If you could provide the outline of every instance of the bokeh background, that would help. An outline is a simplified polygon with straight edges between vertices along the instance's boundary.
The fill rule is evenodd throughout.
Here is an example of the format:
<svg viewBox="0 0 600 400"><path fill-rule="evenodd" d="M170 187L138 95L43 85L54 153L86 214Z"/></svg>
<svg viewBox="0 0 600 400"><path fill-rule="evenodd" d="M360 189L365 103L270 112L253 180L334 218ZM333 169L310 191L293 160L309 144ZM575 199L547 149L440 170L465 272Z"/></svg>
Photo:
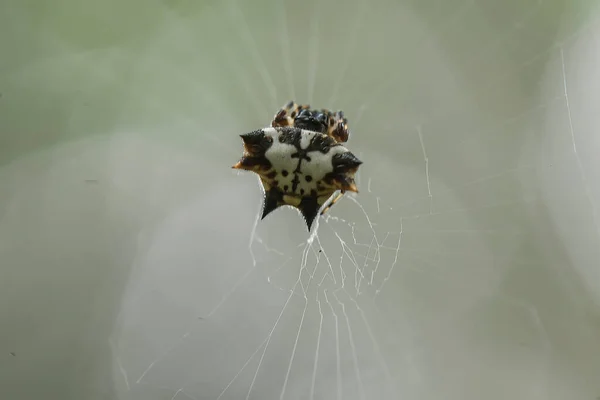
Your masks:
<svg viewBox="0 0 600 400"><path fill-rule="evenodd" d="M0 399L146 400L227 399L594 400L600 397L600 168L599 155L600 27L598 2L578 0L393 0L252 1L132 0L76 1L1 0L0 9ZM290 100L345 111L352 131L348 147L364 161L358 179L360 193L341 200L310 236L297 210L285 207L258 222L262 194L255 175L230 170L241 154L240 134L267 125L280 106Z"/></svg>

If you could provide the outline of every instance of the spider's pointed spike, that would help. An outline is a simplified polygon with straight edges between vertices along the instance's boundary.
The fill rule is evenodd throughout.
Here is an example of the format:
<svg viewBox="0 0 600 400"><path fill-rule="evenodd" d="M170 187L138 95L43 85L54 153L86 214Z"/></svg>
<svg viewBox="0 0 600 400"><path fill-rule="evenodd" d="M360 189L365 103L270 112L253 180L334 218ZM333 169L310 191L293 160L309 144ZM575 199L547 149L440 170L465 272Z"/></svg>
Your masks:
<svg viewBox="0 0 600 400"><path fill-rule="evenodd" d="M263 219L272 212L281 206L281 202L282 195L280 191L276 188L272 188L265 192L261 220Z"/></svg>
<svg viewBox="0 0 600 400"><path fill-rule="evenodd" d="M337 154L332 160L334 168L337 172L355 172L362 163L354 154L348 151L343 153Z"/></svg>
<svg viewBox="0 0 600 400"><path fill-rule="evenodd" d="M245 144L256 144L260 143L264 136L264 131L262 130L257 130L252 132L241 134L240 135L240 136Z"/></svg>
<svg viewBox="0 0 600 400"><path fill-rule="evenodd" d="M297 208L299 209L304 218L307 225L309 232L314 221L317 216L320 206L318 202L316 197L304 197L301 201Z"/></svg>
<svg viewBox="0 0 600 400"><path fill-rule="evenodd" d="M265 134L265 131L261 129L253 132L242 134L239 136L242 138L244 147L244 156L258 157L262 157L266 152L272 145L273 141L272 137Z"/></svg>

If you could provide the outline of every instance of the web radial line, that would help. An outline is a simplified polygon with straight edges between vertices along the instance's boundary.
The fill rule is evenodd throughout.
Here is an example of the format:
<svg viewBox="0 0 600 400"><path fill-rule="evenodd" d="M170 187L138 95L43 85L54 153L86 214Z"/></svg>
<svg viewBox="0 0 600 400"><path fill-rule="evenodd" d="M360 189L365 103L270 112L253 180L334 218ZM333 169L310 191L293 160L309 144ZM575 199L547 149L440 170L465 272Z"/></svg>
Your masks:
<svg viewBox="0 0 600 400"><path fill-rule="evenodd" d="M279 315L269 333L266 338L253 354L246 362L242 368L232 379L217 398L219 400L226 391L237 378L245 368L260 348L264 346L262 354L247 393L246 400L249 399L251 393L263 361L271 339L273 334L285 311L294 293L295 285L285 302Z"/></svg>
<svg viewBox="0 0 600 400"><path fill-rule="evenodd" d="M317 371L319 358L319 353L321 340L323 321L323 314L319 297L319 293L317 290L316 300L318 307L320 317L318 334L313 366L313 371L311 381L310 397L309 398L310 400L314 400Z"/></svg>
<svg viewBox="0 0 600 400"><path fill-rule="evenodd" d="M363 280L365 278L364 271L367 266L371 260L369 256L370 256L371 251L373 248L374 243L376 243L376 238L372 237L362 266L360 277L358 277L357 273L355 270L356 294L357 296L360 295L360 287ZM376 254L380 253L379 252L379 246L376 251ZM374 258L373 261L377 261Z"/></svg>
<svg viewBox="0 0 600 400"><path fill-rule="evenodd" d="M234 285L224 294L218 304L205 316L200 319L206 319L211 317L229 298L233 294L255 269L255 265L248 269L244 275L236 281Z"/></svg>
<svg viewBox="0 0 600 400"><path fill-rule="evenodd" d="M184 389L183 388L179 388L171 398L170 400L174 400L181 394L193 400L198 400L197 398L184 391Z"/></svg>
<svg viewBox="0 0 600 400"><path fill-rule="evenodd" d="M262 59L255 40L249 28L244 15L239 5L233 0L229 0L227 1L229 12L237 21L242 30L240 33L241 38L246 44L251 51L251 55L256 68L260 75L273 102L273 109L277 109L279 106L277 100L276 87L266 66Z"/></svg>
<svg viewBox="0 0 600 400"><path fill-rule="evenodd" d="M395 254L395 257L391 267L387 275L382 281L379 287L377 288L373 297L373 301L375 301L376 296L380 293L383 288L385 284L390 278L397 263L402 240L403 230L403 220L401 217L400 222L400 229L398 242Z"/></svg>
<svg viewBox="0 0 600 400"><path fill-rule="evenodd" d="M535 54L530 58L521 64L521 67L525 68L524 67L534 62L543 56L566 47L567 44L581 36L582 32L587 29L592 27L596 27L600 22L600 18L590 19L588 23L583 24L569 34L564 37L560 40L558 40L551 46L545 50ZM586 12L585 11L576 15L573 19L578 19L582 17Z"/></svg>
<svg viewBox="0 0 600 400"><path fill-rule="evenodd" d="M259 372L262 365L263 360L271 340L272 336L270 335L269 335L263 349L263 351L259 360L259 364L256 369L252 380L245 398L247 400L249 399L255 383ZM289 298L293 297L291 293Z"/></svg>
<svg viewBox="0 0 600 400"><path fill-rule="evenodd" d="M245 95L253 106L258 115L269 115L268 109L259 99L259 98L255 93L256 91L252 89L248 80L247 77L246 71L239 67L240 63L236 61L232 51L226 47L223 51L227 60L225 64L235 78L245 90Z"/></svg>
<svg viewBox="0 0 600 400"><path fill-rule="evenodd" d="M368 223L370 228L371 232L375 238L378 247L381 245L378 239L377 240L377 235L375 231L374 226L368 214L358 200L352 196L348 196L349 199L353 202L360 208Z"/></svg>
<svg viewBox="0 0 600 400"><path fill-rule="evenodd" d="M245 369L250 362L259 351L266 344L268 339L270 339L268 335L263 341L256 349L253 353L246 361L241 368L228 383L215 400L219 400L223 395L236 380L239 376Z"/></svg>
<svg viewBox="0 0 600 400"><path fill-rule="evenodd" d="M371 271L371 275L370 280L368 284L371 286L373 285L374 276L376 275L378 270L381 263L381 250L383 249L394 250L393 248L390 248L384 245L389 237L391 232L387 232L386 235L382 241L381 245L379 248L377 261L375 266Z"/></svg>
<svg viewBox="0 0 600 400"><path fill-rule="evenodd" d="M344 61L341 68L338 72L336 78L335 83L332 90L332 94L327 104L333 107L334 102L337 101L337 96L350 62L351 55L354 55L356 46L356 40L358 32L362 26L362 23L368 15L369 8L365 5L369 3L365 0L358 2L362 5L356 7L357 11L354 20L348 41L344 53Z"/></svg>
<svg viewBox="0 0 600 400"><path fill-rule="evenodd" d="M313 5L313 13L310 22L310 26L309 28L311 33L308 51L309 52L308 57L308 103L312 104L313 100L318 62L319 40L319 15L318 11L322 10L317 5Z"/></svg>
<svg viewBox="0 0 600 400"><path fill-rule="evenodd" d="M343 266L343 261L344 255L348 256L343 246L345 246L344 245L343 241L341 241L342 247L342 251L340 255L339 264L340 275L341 287L344 287L347 275L344 271ZM335 231L334 232L338 238L338 240L341 240Z"/></svg>
<svg viewBox="0 0 600 400"><path fill-rule="evenodd" d="M280 400L283 400L287 387L292 366L294 361L298 343L303 325L305 317L308 304L307 298L305 302L298 330L296 336L292 352L288 366L286 374L280 395Z"/></svg>
<svg viewBox="0 0 600 400"><path fill-rule="evenodd" d="M319 247L322 251L322 253L326 260L329 267L329 269L331 273L331 278L333 281L334 285L337 284L337 280L336 280L332 265L326 252L321 243L319 238L317 236L317 243Z"/></svg>
<svg viewBox="0 0 600 400"><path fill-rule="evenodd" d="M170 346L165 350L153 361L149 365L144 371L141 375L136 382L136 384L140 384L145 376L149 373L156 363L161 360L174 349L182 342L191 334L192 330L189 330Z"/></svg>
<svg viewBox="0 0 600 400"><path fill-rule="evenodd" d="M200 319L206 319L213 315L233 292L238 288L241 283L245 281L249 275L255 268L254 266L248 270L244 276L239 279L233 287L222 299L209 314L204 317L200 317ZM237 378L242 371L246 368L248 364L263 346L267 339L265 338L252 355L248 359L242 367L234 377L228 384L225 389L221 392L218 398L220 398L222 395ZM180 392L184 394L189 396L190 395L182 391L192 383L196 380L192 379L182 385L181 389L176 393L174 397ZM283 264L287 263L288 259Z"/></svg>
<svg viewBox="0 0 600 400"><path fill-rule="evenodd" d="M255 383L271 339L275 330L286 310L290 300L294 295L296 287L300 284L302 268L297 280L291 290L289 295L280 312L274 324L266 338L256 350L249 358L238 372L226 386L217 398L219 400L246 367L252 358L257 354L261 347L264 347L260 360L247 393L246 400L250 397L253 387Z"/></svg>
<svg viewBox="0 0 600 400"><path fill-rule="evenodd" d="M109 339L109 345L111 353L112 356L115 360L119 369L119 371L123 379L126 386L127 392L129 392L131 388L129 382L128 375L122 363L119 355L117 346L113 341L112 339Z"/></svg>
<svg viewBox="0 0 600 400"><path fill-rule="evenodd" d="M284 68L288 82L288 86L290 90L291 98L295 100L296 98L293 70L291 59L290 49L292 46L291 41L289 35L289 29L287 19L287 13L285 5L285 0L282 0L277 3L281 6L279 8L281 15L279 19L281 22L281 30L282 34L279 38L282 51L284 64Z"/></svg>
<svg viewBox="0 0 600 400"><path fill-rule="evenodd" d="M355 271L358 271L362 277L362 272L359 267L358 263L352 251L348 247L345 241L340 237L338 233L334 231L335 236L337 237L340 242L342 249L342 254L340 260L340 269L342 269L342 263L344 254L350 261L354 265ZM348 275L344 274L342 281L342 288L345 287L345 277Z"/></svg>
<svg viewBox="0 0 600 400"><path fill-rule="evenodd" d="M298 285L301 284L301 274L306 265L302 265L300 269L297 280L292 288L288 297L279 315L265 340L263 341L264 347L260 360L247 393L246 400L248 400L250 396L255 383L271 339L275 330L286 310L290 300L293 296ZM263 345L260 346L247 361L242 368L232 379L220 394L217 400L220 398L237 378L249 362ZM304 254L308 253L308 249L312 242L307 241L305 249L303 252L303 264L305 263Z"/></svg>
<svg viewBox="0 0 600 400"><path fill-rule="evenodd" d="M267 282L270 283L271 283L271 277L275 274L277 273L284 267L293 259L292 257L288 257L285 261L280 264L274 272L267 276ZM283 291L285 291L285 289L278 287L277 288Z"/></svg>
<svg viewBox="0 0 600 400"><path fill-rule="evenodd" d="M580 176L581 177L587 199L592 209L592 216L597 233L600 234L600 225L598 222L598 218L597 211L589 185L583 164L577 150L576 139L573 124L571 109L569 101L567 80L564 53L563 49L560 47L560 54L562 73L563 81L564 97L567 113L569 123L569 127L573 151L576 159Z"/></svg>
<svg viewBox="0 0 600 400"><path fill-rule="evenodd" d="M256 235L255 240L263 246L266 251L270 253L274 253L280 256L284 257L285 255L286 254L276 249L269 246L265 243L261 237Z"/></svg>
<svg viewBox="0 0 600 400"><path fill-rule="evenodd" d="M251 232L249 240L248 249L252 259L253 266L256 266L256 259L252 246L253 245L259 220L260 220L262 205L261 205L258 211L257 211ZM258 181L260 187L262 188L261 182L259 177L257 177L257 181Z"/></svg>
<svg viewBox="0 0 600 400"><path fill-rule="evenodd" d="M522 111L515 115L505 118L501 122L491 125L480 131L476 132L480 135L476 136L470 135L456 143L458 145L468 142L474 138L478 138L483 134L493 133L500 129L525 117L536 111L546 108L554 104L555 101L563 100L563 96L557 96L549 101L548 103L538 104ZM426 120L421 121L419 125L421 128L424 126L430 125L436 122L441 122L462 112L468 112L467 105L460 108L448 109L451 111L436 115ZM405 129L412 130L414 126L401 126L399 124L393 128L394 132ZM480 90L485 91L485 89L493 86L488 84ZM381 128L384 132L393 131L388 128Z"/></svg>
<svg viewBox="0 0 600 400"><path fill-rule="evenodd" d="M466 0L461 7L445 20L446 21L441 28L439 36L441 36L451 27L459 21L461 16L466 13L466 11L472 7L474 3L470 0ZM379 85L374 90L364 97L366 100L361 102L357 101L360 105L357 114L361 114L360 109L368 108L368 104L370 103L389 87L391 81L386 79L386 82ZM416 47L421 49L421 51L434 43L434 40L430 38L420 38L421 43L417 43ZM401 78L395 78L391 82L395 82ZM413 57L413 61L418 59L418 57ZM351 98L356 101L356 95Z"/></svg>
<svg viewBox="0 0 600 400"><path fill-rule="evenodd" d="M429 159L426 151L421 128L420 125L417 129L418 134L422 150L425 166L428 193L429 203L429 211L431 215L433 212L433 201L432 197L430 180L429 167Z"/></svg>
<svg viewBox="0 0 600 400"><path fill-rule="evenodd" d="M466 65L470 64L486 55L492 50L496 50L499 45L511 38L518 29L507 30L507 33L497 36L489 45L485 46L485 50L475 53L463 63ZM393 84L403 78L401 74L399 76L381 85L374 91L376 95L368 95L368 100L363 102L366 104L370 103L376 98L393 86ZM525 24L528 20L532 18L541 7L539 1L536 6L532 7L525 15L525 16L514 24L520 26ZM445 113L440 115L434 116L428 120L422 123L422 125L430 124L435 121L443 120L443 118L448 117L449 114ZM491 81L487 83L483 90L491 85Z"/></svg>
<svg viewBox="0 0 600 400"><path fill-rule="evenodd" d="M310 275L309 281L305 290L301 282L301 276L302 270L306 269L308 255L308 251L312 248L312 241L307 241L306 247L303 252L302 264L300 269L300 273L298 279L302 288L303 292L304 302L304 306L298 330L296 336L292 352L288 366L282 389L280 395L280 400L283 400L289 379L290 374L293 363L297 349L297 347L304 321L308 304L308 300L307 296L306 291L310 286L313 279L314 273L318 267L318 262L315 266L315 270Z"/></svg>
<svg viewBox="0 0 600 400"><path fill-rule="evenodd" d="M336 294L336 291L344 289L340 288L333 292L332 293L336 300L340 305L342 309L342 313L346 322L346 326L348 331L352 357L353 357L354 370L357 381L359 393L362 400L366 400L362 379L360 371L358 364L358 358L356 352L356 348L353 337L352 330L350 323L349 318L346 312L345 303L341 302Z"/></svg>
<svg viewBox="0 0 600 400"><path fill-rule="evenodd" d="M324 295L325 299L330 308L334 318L335 326L336 350L336 372L337 394L337 400L342 400L343 398L342 382L341 367L341 356L340 352L339 331L339 325L338 316L334 309L332 304L329 300L327 294L327 289L324 289Z"/></svg>
<svg viewBox="0 0 600 400"><path fill-rule="evenodd" d="M453 186L441 189L435 193L438 197L440 194L451 193L458 189L465 188L503 177L503 176L514 173L520 171L524 169L536 169L536 167L532 165L524 165L506 170L499 173L489 175L467 182L463 183ZM395 205L396 208L401 207L407 206L423 200L427 200L430 196L421 196ZM436 215L440 213L433 213L430 215ZM425 216L428 214L419 214Z"/></svg>

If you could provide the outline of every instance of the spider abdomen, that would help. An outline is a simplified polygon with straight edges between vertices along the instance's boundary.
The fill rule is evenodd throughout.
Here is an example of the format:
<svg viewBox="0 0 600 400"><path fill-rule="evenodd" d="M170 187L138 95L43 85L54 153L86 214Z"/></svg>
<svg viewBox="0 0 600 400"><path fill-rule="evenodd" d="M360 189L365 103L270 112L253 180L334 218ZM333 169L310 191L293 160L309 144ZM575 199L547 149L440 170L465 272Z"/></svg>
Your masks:
<svg viewBox="0 0 600 400"><path fill-rule="evenodd" d="M273 181L278 182L272 185L280 188L284 194L302 196L317 193L319 185L325 176L335 171L334 159L338 156L349 151L344 147L336 143L328 136L322 133L287 127L285 128L264 128L265 135L272 137L273 143L265 153L265 157L269 162L275 175ZM285 140L283 142L279 140L282 136Z"/></svg>

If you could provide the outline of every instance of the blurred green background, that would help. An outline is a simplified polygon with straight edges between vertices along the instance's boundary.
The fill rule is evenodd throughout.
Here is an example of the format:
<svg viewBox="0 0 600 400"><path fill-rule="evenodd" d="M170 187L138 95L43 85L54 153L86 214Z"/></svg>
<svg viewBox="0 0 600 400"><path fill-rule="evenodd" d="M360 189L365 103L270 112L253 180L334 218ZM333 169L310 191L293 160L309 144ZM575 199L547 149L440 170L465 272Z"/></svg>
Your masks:
<svg viewBox="0 0 600 400"><path fill-rule="evenodd" d="M2 0L0 8L0 398L10 400L51 399L461 399L596 399L600 394L600 273L598 93L600 88L597 2L548 0L348 1L144 1ZM296 211L285 208L256 224L262 195L254 176L230 171L241 154L240 134L267 125L279 107L290 100L345 111L351 126L350 148L362 161L358 196L342 199L311 241Z"/></svg>

